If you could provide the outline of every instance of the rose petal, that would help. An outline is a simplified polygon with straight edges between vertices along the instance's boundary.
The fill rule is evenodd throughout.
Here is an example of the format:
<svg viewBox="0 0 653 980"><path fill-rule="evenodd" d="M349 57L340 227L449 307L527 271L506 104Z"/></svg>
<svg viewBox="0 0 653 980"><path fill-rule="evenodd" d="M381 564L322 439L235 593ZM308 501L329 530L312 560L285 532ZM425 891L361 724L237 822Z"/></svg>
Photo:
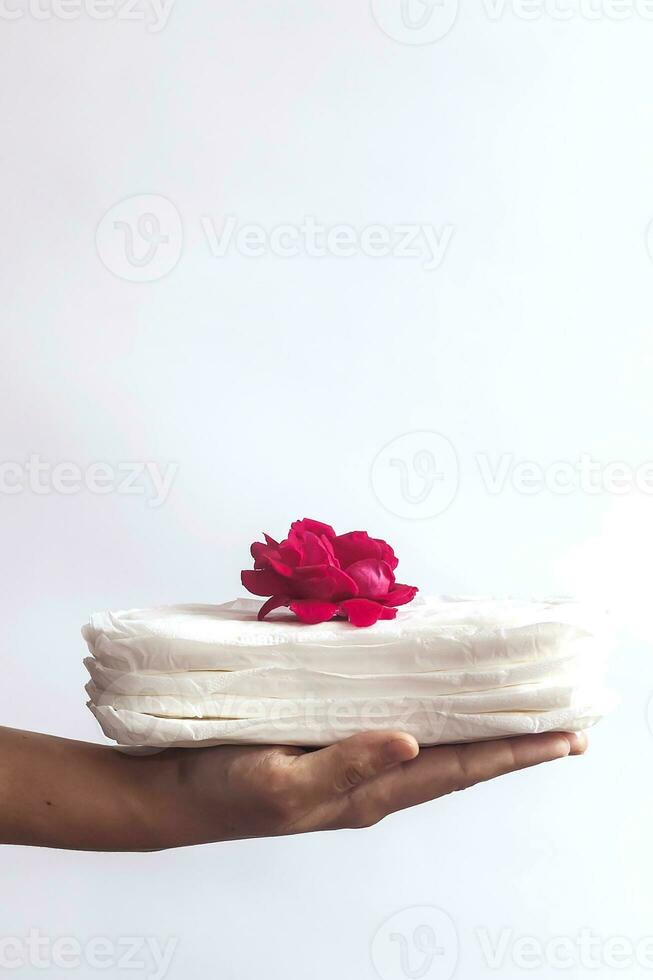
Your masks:
<svg viewBox="0 0 653 980"><path fill-rule="evenodd" d="M260 609L257 615L257 619L261 621L273 610L281 606L288 606L290 602L289 596L272 596Z"/></svg>
<svg viewBox="0 0 653 980"><path fill-rule="evenodd" d="M262 570L245 570L241 571L241 582L246 589L255 595L260 596L272 596L287 593L288 589L287 580L273 571L268 569Z"/></svg>
<svg viewBox="0 0 653 980"><path fill-rule="evenodd" d="M255 561L255 568L263 568L268 567L269 561L269 556L272 551L268 546L260 542L254 542L250 548L250 552Z"/></svg>
<svg viewBox="0 0 653 980"><path fill-rule="evenodd" d="M393 569L397 567L398 561L392 548L383 540L371 538L366 531L353 531L336 537L333 543L335 554L343 568L355 562L368 558L374 558L385 561Z"/></svg>
<svg viewBox="0 0 653 980"><path fill-rule="evenodd" d="M342 570L334 566L326 565L318 565L316 566L303 566L294 570L292 585L298 598L305 598L337 601L358 595L358 587L352 577Z"/></svg>
<svg viewBox="0 0 653 980"><path fill-rule="evenodd" d="M387 594L380 599L385 605L392 606L397 606L406 604L412 601L419 590L417 587L397 583Z"/></svg>
<svg viewBox="0 0 653 980"><path fill-rule="evenodd" d="M379 548L380 550L380 558L388 563L393 570L397 568L398 564L398 560L391 546L381 539L373 539Z"/></svg>
<svg viewBox="0 0 653 980"><path fill-rule="evenodd" d="M318 535L323 535L330 539L335 538L335 531L331 526L311 519L304 518L304 519L296 521L291 524L291 531L310 532Z"/></svg>
<svg viewBox="0 0 653 980"><path fill-rule="evenodd" d="M327 560L328 564L340 567L340 564L335 556L332 541L323 534L320 538L322 544L327 554Z"/></svg>
<svg viewBox="0 0 653 980"><path fill-rule="evenodd" d="M353 531L345 534L339 535L334 539L333 544L335 554L343 567L346 567L361 559L372 557L378 557L376 550L368 534L363 531Z"/></svg>
<svg viewBox="0 0 653 980"><path fill-rule="evenodd" d="M324 602L308 599L293 600L289 604L290 608L300 621L306 624L316 624L330 620L335 616L338 610L338 605L335 603Z"/></svg>
<svg viewBox="0 0 653 980"><path fill-rule="evenodd" d="M291 533L290 541L297 545L301 551L301 565L315 565L328 564L329 552L325 546L321 537L311 532L295 532Z"/></svg>
<svg viewBox="0 0 653 980"><path fill-rule="evenodd" d="M383 606L379 603L365 598L353 598L340 603L340 609L347 618L351 624L357 627L368 627L375 624L380 619L393 619L396 615L396 610Z"/></svg>
<svg viewBox="0 0 653 980"><path fill-rule="evenodd" d="M301 564L302 552L300 547L291 543L286 540L279 546L279 555L281 560L286 564L294 568Z"/></svg>
<svg viewBox="0 0 653 980"><path fill-rule="evenodd" d="M280 560L274 557L270 557L268 560L270 568L277 572L280 575L285 578L291 578L294 572L294 568Z"/></svg>
<svg viewBox="0 0 653 980"><path fill-rule="evenodd" d="M394 575L391 568L386 562L375 559L364 559L354 563L346 568L346 572L356 583L358 587L358 592L361 597L374 598L384 598L394 585Z"/></svg>

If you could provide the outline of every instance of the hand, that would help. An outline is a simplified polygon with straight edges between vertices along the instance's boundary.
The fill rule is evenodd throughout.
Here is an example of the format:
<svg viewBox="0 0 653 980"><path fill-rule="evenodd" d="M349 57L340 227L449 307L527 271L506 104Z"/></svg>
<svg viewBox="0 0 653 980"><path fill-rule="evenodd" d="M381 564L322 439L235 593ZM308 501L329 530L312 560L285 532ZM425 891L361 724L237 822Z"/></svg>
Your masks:
<svg viewBox="0 0 653 980"><path fill-rule="evenodd" d="M161 835L160 846L176 846L220 840L371 826L389 814L514 771L586 751L586 735L552 733L421 749L407 733L363 733L321 750L309 751L288 747L224 747L190 750L172 750L143 761L161 769L162 796L168 798L153 836Z"/></svg>

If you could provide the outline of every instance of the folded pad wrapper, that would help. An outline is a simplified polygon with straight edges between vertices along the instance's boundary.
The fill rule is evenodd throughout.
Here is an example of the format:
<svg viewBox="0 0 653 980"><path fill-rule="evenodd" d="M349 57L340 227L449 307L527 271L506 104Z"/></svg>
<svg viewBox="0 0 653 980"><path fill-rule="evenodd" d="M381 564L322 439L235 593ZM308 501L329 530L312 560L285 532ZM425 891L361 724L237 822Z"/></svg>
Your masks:
<svg viewBox="0 0 653 980"><path fill-rule="evenodd" d="M92 679L87 686L90 707L108 737L126 746L191 747L236 743L321 746L363 731L389 729L407 731L423 746L549 731L580 731L593 725L613 706L614 698L603 684L610 633L606 614L570 600L529 600L441 597L420 600L400 609L396 618L361 630L340 619L306 626L284 611L258 622L259 601L245 598L221 605L185 605L94 614L82 631L92 655L85 661Z"/></svg>

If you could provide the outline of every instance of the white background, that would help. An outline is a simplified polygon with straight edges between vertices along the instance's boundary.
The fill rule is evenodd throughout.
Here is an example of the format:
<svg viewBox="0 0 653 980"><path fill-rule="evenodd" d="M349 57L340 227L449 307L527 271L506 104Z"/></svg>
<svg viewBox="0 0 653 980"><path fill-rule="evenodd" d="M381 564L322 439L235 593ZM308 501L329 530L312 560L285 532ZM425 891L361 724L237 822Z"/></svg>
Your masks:
<svg viewBox="0 0 653 980"><path fill-rule="evenodd" d="M179 939L169 978L361 980L398 977L450 977L437 957L430 966L416 946L404 971L384 921L407 907L435 905L451 917L461 945L455 978L491 977L474 931L573 940L583 928L635 942L651 933L651 750L647 711L652 674L646 615L650 584L650 494L523 492L511 482L493 494L482 481L476 459L573 463L583 454L635 468L651 459L652 273L645 237L653 212L652 23L634 10L621 22L609 14L524 19L509 8L493 18L479 0L464 5L447 36L417 44L419 27L395 39L382 30L365 0L177 1L163 30L153 32L144 20L38 17L25 6L15 21L0 17L2 392L0 459L21 464L33 453L54 465L154 461L179 467L172 491L160 508L131 493L0 493L3 566L1 723L90 740L103 739L84 705L81 624L97 608L233 598L251 541L264 529L280 536L295 517L308 516L386 537L399 553L401 578L429 592L590 593L609 596L631 625L623 629L611 672L623 705L595 730L587 757L554 763L396 816L369 831L226 844L157 855L94 855L4 848L0 937L23 937L33 928L48 936ZM440 268L425 271L421 257L212 256L201 223L209 215L219 232L226 215L269 229L312 217L327 226L423 223L455 230ZM107 210L135 195L159 195L171 202L183 225L180 259L167 275L150 282L130 282L106 266L120 261L121 229L96 242L96 230ZM373 486L372 462L392 439L411 474L415 431L440 432L455 448L433 492L459 487L451 506L421 521L392 513L397 467ZM501 977L555 977L555 964L525 972L507 952ZM397 920L410 948L421 912ZM103 976L146 976L114 965ZM633 960L621 976L647 976ZM613 975L577 966L571 976ZM43 976L34 964L12 975ZM86 967L53 975L96 975Z"/></svg>

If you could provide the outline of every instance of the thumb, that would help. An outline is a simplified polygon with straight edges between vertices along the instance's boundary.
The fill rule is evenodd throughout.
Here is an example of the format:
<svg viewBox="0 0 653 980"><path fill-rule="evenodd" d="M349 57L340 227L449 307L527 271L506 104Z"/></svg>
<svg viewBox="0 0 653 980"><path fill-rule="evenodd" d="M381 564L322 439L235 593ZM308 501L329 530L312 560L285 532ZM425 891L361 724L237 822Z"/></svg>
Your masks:
<svg viewBox="0 0 653 980"><path fill-rule="evenodd" d="M415 758L419 752L419 745L412 736L406 733L389 731L358 734L328 747L305 755L297 759L296 764L305 769L313 790L317 790L326 797L346 793L357 786L391 768Z"/></svg>

